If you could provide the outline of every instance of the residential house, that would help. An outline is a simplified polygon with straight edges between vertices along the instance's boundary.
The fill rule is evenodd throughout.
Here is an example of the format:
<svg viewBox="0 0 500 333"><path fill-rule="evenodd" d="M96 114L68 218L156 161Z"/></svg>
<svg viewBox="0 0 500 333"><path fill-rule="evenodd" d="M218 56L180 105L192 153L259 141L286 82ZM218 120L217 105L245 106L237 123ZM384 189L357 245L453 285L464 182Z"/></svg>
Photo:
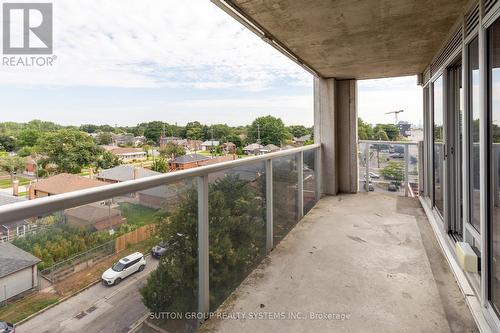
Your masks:
<svg viewBox="0 0 500 333"><path fill-rule="evenodd" d="M214 149L220 145L220 142L217 140L206 140L208 141L204 141L200 146L202 151L211 151L213 147Z"/></svg>
<svg viewBox="0 0 500 333"><path fill-rule="evenodd" d="M28 291L36 289L38 286L38 274L37 265L41 260L27 252L7 242L0 243L0 303L22 294Z"/></svg>
<svg viewBox="0 0 500 333"><path fill-rule="evenodd" d="M198 162L198 166L203 166L215 164L229 161L234 160L238 157L234 155L225 155L223 156L217 156Z"/></svg>
<svg viewBox="0 0 500 333"><path fill-rule="evenodd" d="M220 146L222 150L223 151L228 154L235 154L236 152L236 144L235 144L231 142L227 142L225 143L224 143Z"/></svg>
<svg viewBox="0 0 500 333"><path fill-rule="evenodd" d="M135 141L135 137L131 134L113 134L112 137L113 144L116 146L131 145L133 145Z"/></svg>
<svg viewBox="0 0 500 333"><path fill-rule="evenodd" d="M168 144L178 144L178 141L182 140L181 138L172 136L170 137L161 136L159 140L159 144L161 148Z"/></svg>
<svg viewBox="0 0 500 333"><path fill-rule="evenodd" d="M25 220L17 220L19 221L5 222L0 222L0 242L6 241L10 241L18 237L23 236L30 230L30 224ZM19 197L8 195L9 194L0 193L0 206L7 205L19 202L25 201L26 199Z"/></svg>
<svg viewBox="0 0 500 333"><path fill-rule="evenodd" d="M118 147L110 150L110 152L119 158L122 162L126 163L138 161L143 161L147 160L147 156L146 152L141 149L137 148L129 147Z"/></svg>
<svg viewBox="0 0 500 333"><path fill-rule="evenodd" d="M273 144L269 144L265 146L260 150L263 153L267 154L268 153L276 152L281 150L281 148Z"/></svg>
<svg viewBox="0 0 500 333"><path fill-rule="evenodd" d="M305 142L310 141L312 136L309 134L302 136L298 138L294 138L294 142L298 145L304 146Z"/></svg>
<svg viewBox="0 0 500 333"><path fill-rule="evenodd" d="M153 176L160 175L161 173L147 169L133 166L129 165L120 165L113 168L108 169L104 170L97 174L96 178L101 181L109 183L115 183L142 178Z"/></svg>
<svg viewBox="0 0 500 333"><path fill-rule="evenodd" d="M30 185L29 198L32 199L49 196L80 190L106 185L108 183L97 180L88 178L72 174L63 173L44 179Z"/></svg>
<svg viewBox="0 0 500 333"><path fill-rule="evenodd" d="M209 158L209 157L198 154L194 153L196 154L189 154L181 156L169 161L169 169L172 171L179 170L183 170L192 168L197 167L199 166L201 161L202 162L210 159Z"/></svg>
<svg viewBox="0 0 500 333"><path fill-rule="evenodd" d="M101 204L97 203L95 204L90 204L68 209L64 211L67 224L83 229L101 231L115 228L125 222L125 220L122 216L120 210Z"/></svg>
<svg viewBox="0 0 500 333"><path fill-rule="evenodd" d="M243 152L248 155L259 155L263 147L261 144L256 143L252 143L243 148Z"/></svg>
<svg viewBox="0 0 500 333"><path fill-rule="evenodd" d="M138 198L141 205L151 208L155 209L166 208L171 208L176 207L179 203L181 199L178 195L175 189L175 185L165 185L156 187L137 192Z"/></svg>

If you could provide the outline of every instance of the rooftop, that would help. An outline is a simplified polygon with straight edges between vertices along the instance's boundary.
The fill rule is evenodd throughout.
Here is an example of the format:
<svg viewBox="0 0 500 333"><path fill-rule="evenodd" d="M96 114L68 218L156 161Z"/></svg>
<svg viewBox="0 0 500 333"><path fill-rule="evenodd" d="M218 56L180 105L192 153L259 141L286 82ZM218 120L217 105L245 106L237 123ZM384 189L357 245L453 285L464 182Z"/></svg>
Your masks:
<svg viewBox="0 0 500 333"><path fill-rule="evenodd" d="M0 193L0 206L14 203L26 200L24 197L18 197L14 196L4 193Z"/></svg>
<svg viewBox="0 0 500 333"><path fill-rule="evenodd" d="M25 251L7 242L2 242L4 243L0 243L0 278L1 278L25 268L30 267L36 264L41 261L41 260Z"/></svg>
<svg viewBox="0 0 500 333"><path fill-rule="evenodd" d="M412 332L478 332L476 325L437 242L432 229L418 200L373 193L360 193L353 195L344 195L323 198L270 254L257 269L253 271L227 301L219 308L219 312L237 311L242 313L263 312L316 314L331 313L346 316L344 320L210 320L202 327L201 332L339 332L367 332L376 327L378 332L400 332L404 328Z"/></svg>
<svg viewBox="0 0 500 333"><path fill-rule="evenodd" d="M108 183L93 179L91 179L77 175L64 173L59 174L39 181L34 184L34 188L36 191L40 191L48 193L53 195L75 191L90 188L107 185Z"/></svg>
<svg viewBox="0 0 500 333"><path fill-rule="evenodd" d="M142 153L146 154L142 149L129 147L117 147L109 150L115 155L132 154Z"/></svg>
<svg viewBox="0 0 500 333"><path fill-rule="evenodd" d="M81 220L92 222L96 222L107 218L117 216L122 214L119 210L111 208L111 209L107 206L103 206L99 204L89 204L65 210L65 215L77 218Z"/></svg>
<svg viewBox="0 0 500 333"><path fill-rule="evenodd" d="M186 155L180 156L170 161L172 163L183 164L195 162L204 161L210 159L206 156L205 156L198 154L188 154Z"/></svg>
<svg viewBox="0 0 500 333"><path fill-rule="evenodd" d="M161 173L144 168L140 168L128 165L119 165L119 166L101 171L97 176L97 178L121 182L135 179L134 178L134 169L136 168L138 173L137 177L141 178L153 176L161 174Z"/></svg>

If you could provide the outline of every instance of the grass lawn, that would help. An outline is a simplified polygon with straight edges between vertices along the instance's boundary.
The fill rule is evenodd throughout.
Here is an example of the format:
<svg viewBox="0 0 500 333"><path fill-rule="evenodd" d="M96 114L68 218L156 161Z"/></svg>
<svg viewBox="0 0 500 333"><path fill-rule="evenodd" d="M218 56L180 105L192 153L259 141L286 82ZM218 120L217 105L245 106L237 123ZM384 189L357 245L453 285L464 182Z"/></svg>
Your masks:
<svg viewBox="0 0 500 333"><path fill-rule="evenodd" d="M3 189L9 188L13 186L12 185L10 178L8 179L4 179L0 180L0 188ZM30 181L29 179L18 177L19 183L20 186L29 185Z"/></svg>
<svg viewBox="0 0 500 333"><path fill-rule="evenodd" d="M53 294L43 293L36 293L26 297L8 304L0 308L0 319L8 322L15 323L58 301L61 298L58 296Z"/></svg>
<svg viewBox="0 0 500 333"><path fill-rule="evenodd" d="M127 223L139 226L142 226L147 224L151 224L155 220L155 216L156 210L140 205L129 203L119 203L118 209L122 212L122 216L127 219Z"/></svg>

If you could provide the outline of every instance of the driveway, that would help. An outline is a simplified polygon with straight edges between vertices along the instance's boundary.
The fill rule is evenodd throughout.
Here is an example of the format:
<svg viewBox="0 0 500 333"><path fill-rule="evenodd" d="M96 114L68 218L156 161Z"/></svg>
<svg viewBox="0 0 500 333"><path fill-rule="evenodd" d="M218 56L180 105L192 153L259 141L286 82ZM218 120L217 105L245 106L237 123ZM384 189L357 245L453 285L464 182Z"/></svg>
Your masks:
<svg viewBox="0 0 500 333"><path fill-rule="evenodd" d="M39 333L72 332L98 333L103 332L128 332L130 326L142 317L148 313L148 309L143 305L141 296L138 289L144 285L148 276L159 265L157 260L149 258L148 262L144 271L135 274L122 281L118 286L107 287L101 284L97 284L86 290L37 316L16 328L16 332L23 333L41 332Z"/></svg>

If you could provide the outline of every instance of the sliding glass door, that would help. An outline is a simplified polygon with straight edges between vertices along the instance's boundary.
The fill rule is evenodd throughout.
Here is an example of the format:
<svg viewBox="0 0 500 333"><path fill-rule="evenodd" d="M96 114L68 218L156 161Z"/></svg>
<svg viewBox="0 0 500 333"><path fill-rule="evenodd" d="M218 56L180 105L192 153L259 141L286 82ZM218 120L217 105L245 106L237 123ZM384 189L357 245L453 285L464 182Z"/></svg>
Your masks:
<svg viewBox="0 0 500 333"><path fill-rule="evenodd" d="M444 146L443 125L444 121L443 114L443 77L441 76L433 82L433 88L433 178L434 182L433 187L433 202L434 206L441 215L444 216L443 207L443 193L444 171Z"/></svg>

